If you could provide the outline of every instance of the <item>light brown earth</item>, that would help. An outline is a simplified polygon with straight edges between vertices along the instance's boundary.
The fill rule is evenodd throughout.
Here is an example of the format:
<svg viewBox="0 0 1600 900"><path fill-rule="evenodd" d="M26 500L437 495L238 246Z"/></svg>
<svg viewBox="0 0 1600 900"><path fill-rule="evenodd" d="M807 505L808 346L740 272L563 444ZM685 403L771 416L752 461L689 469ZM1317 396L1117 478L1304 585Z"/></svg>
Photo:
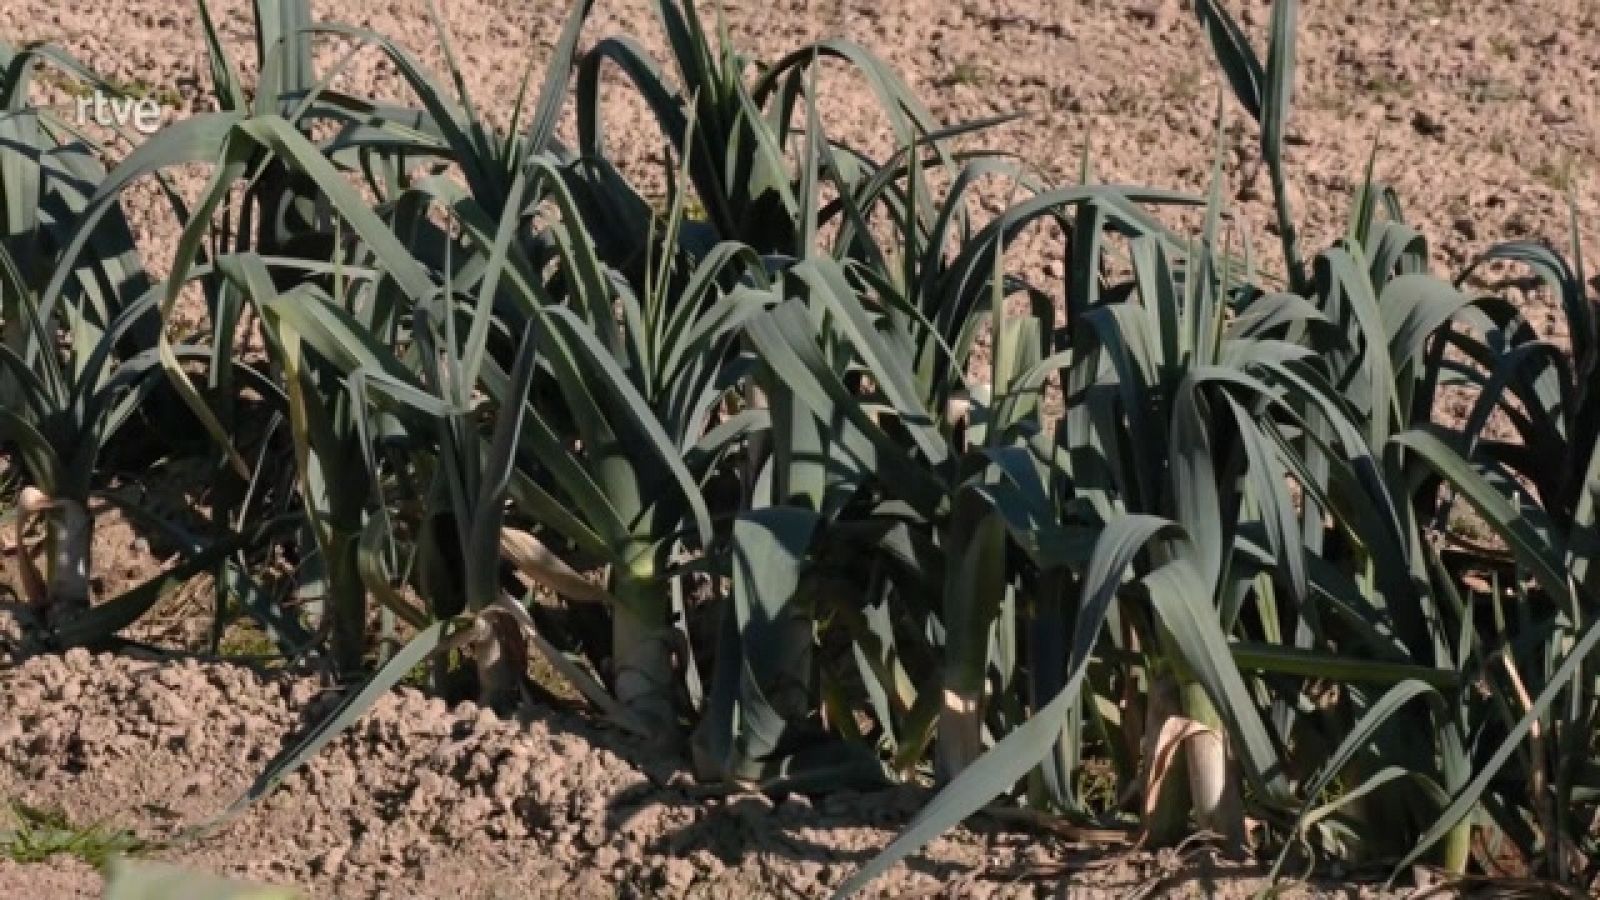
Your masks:
<svg viewBox="0 0 1600 900"><path fill-rule="evenodd" d="M847 797L807 804L698 800L664 768L640 774L626 742L568 714L542 711L509 723L400 693L267 803L212 841L154 852L221 872L307 886L314 896L782 896L816 896L887 841L915 797ZM1313 252L1338 235L1374 138L1380 142L1377 176L1398 188L1410 219L1428 236L1436 268L1451 273L1496 239L1569 240L1563 188L1571 181L1588 260L1600 259L1600 190L1594 165L1600 141L1600 5L1587 0L1320 0L1303 4L1300 64L1288 162L1304 247ZM1187 4L1172 0L976 0L947 4L855 0L725 2L728 27L747 54L765 59L821 36L848 36L888 59L945 122L1019 111L1029 115L978 142L1015 153L1051 181L1074 180L1086 141L1097 179L1203 190L1210 166L1217 77ZM241 668L78 656L0 666L0 798L60 806L80 823L105 816L150 839L188 822L220 811L310 711L311 682L266 680ZM149 84L177 116L206 106L201 39L189 0L0 0L0 40L53 40L114 80ZM878 886L885 895L1051 894L1066 884L1116 897L1144 887L1164 896L1159 860L1139 859L1084 873L1084 858L1116 858L1105 848L1074 848L1036 837L960 832ZM503 116L526 64L547 56L565 10L559 2L453 0L441 4L476 100ZM1275 266L1270 201L1240 109L1230 101L1229 192L1265 267ZM421 0L317 2L318 15L388 33L437 70L443 64ZM860 80L832 69L822 85L829 135L880 154L890 148ZM607 89L609 146L643 182L657 179L662 141L625 89ZM98 530L96 588L107 597L146 578L163 565L112 512ZM62 857L44 866L0 862L0 897L94 896L99 886L93 869ZM665 59L648 2L600 0L585 41L628 31ZM169 264L177 230L152 191L128 200L146 258L159 271ZM348 90L405 99L393 69L368 49L340 84ZM218 0L211 5L235 59L248 62L249 3ZM1529 293L1529 317L1548 337L1565 338L1557 309ZM128 483L182 499L183 472L153 471ZM1229 0L1259 42L1271 7L1265 0ZM1047 243L1020 248L1030 273L1060 277ZM184 603L204 604L200 591L169 605L172 644L189 644ZM1053 870L1064 862L1076 873L1067 883ZM192 193L202 172L180 180Z"/></svg>
<svg viewBox="0 0 1600 900"><path fill-rule="evenodd" d="M823 797L707 794L676 765L570 713L537 708L510 722L465 703L453 709L406 688L382 699L364 720L250 813L210 837L160 846L182 829L207 822L233 802L298 729L327 711L330 699L311 680L267 676L232 665L143 661L78 651L61 656L36 656L0 671L0 692L9 703L0 726L0 798L61 813L75 826L130 833L151 844L150 856L236 877L302 887L311 897L568 898L647 897L747 898L822 896L886 843L927 795L915 786L874 793L835 792ZM1054 837L989 829L954 832L877 883L866 897L1119 897L1147 889L1151 896L1244 897L1264 883L1247 869L1211 861L1207 853L1126 856L1116 845L1075 845ZM25 866L0 860L0 897L97 897L100 881L94 869L66 856ZM1288 897L1376 897L1374 889L1295 889Z"/></svg>

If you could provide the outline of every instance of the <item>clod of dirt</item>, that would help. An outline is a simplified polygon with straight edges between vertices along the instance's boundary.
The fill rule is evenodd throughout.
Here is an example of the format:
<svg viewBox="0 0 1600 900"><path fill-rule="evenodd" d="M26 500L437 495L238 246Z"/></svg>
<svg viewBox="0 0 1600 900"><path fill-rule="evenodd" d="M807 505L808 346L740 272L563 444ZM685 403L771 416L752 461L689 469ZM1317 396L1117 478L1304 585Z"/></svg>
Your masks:
<svg viewBox="0 0 1600 900"><path fill-rule="evenodd" d="M1442 121L1434 115L1424 110L1418 110L1412 116L1412 126L1418 134L1427 137L1440 137L1444 135L1446 130Z"/></svg>

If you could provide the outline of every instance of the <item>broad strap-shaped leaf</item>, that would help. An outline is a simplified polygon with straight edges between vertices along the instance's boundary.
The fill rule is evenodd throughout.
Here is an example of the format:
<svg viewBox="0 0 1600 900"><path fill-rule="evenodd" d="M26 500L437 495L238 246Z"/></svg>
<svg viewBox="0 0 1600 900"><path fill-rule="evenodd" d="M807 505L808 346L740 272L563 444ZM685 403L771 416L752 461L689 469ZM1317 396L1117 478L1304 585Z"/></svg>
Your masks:
<svg viewBox="0 0 1600 900"><path fill-rule="evenodd" d="M1195 13L1206 32L1218 62L1223 70L1236 97L1254 119L1260 122L1263 117L1263 99L1265 92L1266 76L1260 61L1236 21L1217 0L1194 0Z"/></svg>
<svg viewBox="0 0 1600 900"><path fill-rule="evenodd" d="M1259 714L1255 698L1243 679L1229 649L1229 642L1218 623L1209 588L1196 564L1187 556L1179 556L1160 571L1165 577L1158 581L1152 576L1145 579L1152 604L1182 656L1183 664L1204 688L1235 741L1233 745L1247 775L1258 790L1278 797L1287 793L1287 780L1276 748Z"/></svg>
<svg viewBox="0 0 1600 900"><path fill-rule="evenodd" d="M466 593L470 609L483 609L501 595L498 572L506 503L516 459L517 444L523 432L527 406L527 395L534 375L536 342L530 325L521 338L511 375L511 388L502 405L481 475L477 498L473 498L470 528L465 546ZM468 452L477 452L475 446Z"/></svg>
<svg viewBox="0 0 1600 900"><path fill-rule="evenodd" d="M810 546L820 518L814 511L793 507L775 506L749 511L734 522L732 540L733 596L732 616L738 637L734 659L718 659L719 676L708 701L711 733L702 728L702 740L724 769L724 777L747 779L765 777L784 745L785 738L804 715L810 693L812 641L811 611L800 604ZM732 674L721 672L722 666L732 666Z"/></svg>

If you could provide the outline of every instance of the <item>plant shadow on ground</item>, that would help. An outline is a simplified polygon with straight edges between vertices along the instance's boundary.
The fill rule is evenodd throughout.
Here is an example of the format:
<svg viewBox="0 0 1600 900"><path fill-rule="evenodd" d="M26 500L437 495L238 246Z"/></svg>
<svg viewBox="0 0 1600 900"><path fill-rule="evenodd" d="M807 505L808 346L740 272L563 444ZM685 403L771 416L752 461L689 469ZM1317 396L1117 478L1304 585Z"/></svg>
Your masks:
<svg viewBox="0 0 1600 900"><path fill-rule="evenodd" d="M710 785L676 789L652 784L624 790L611 800L606 823L612 833L621 832L633 818L665 806L696 807L705 813L691 824L655 838L648 850L682 857L704 849L732 866L751 854L769 854L795 861L859 865L872 858L878 847L864 842L857 846L831 845L813 836L816 832L865 827L898 832L927 798L928 792L911 784L864 792L851 790L812 795L798 793L772 794L726 792L721 786ZM944 880L962 871L959 865L918 859L909 862L912 869Z"/></svg>

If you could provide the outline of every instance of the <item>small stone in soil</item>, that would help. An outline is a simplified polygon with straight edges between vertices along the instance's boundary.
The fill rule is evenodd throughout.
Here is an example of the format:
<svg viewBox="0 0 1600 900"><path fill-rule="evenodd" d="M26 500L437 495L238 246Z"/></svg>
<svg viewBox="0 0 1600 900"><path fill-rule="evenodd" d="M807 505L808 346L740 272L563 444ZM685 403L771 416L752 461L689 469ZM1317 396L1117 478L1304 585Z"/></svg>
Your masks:
<svg viewBox="0 0 1600 900"><path fill-rule="evenodd" d="M1426 111L1418 110L1413 115L1411 124L1418 133L1426 137L1437 137L1444 134L1445 128L1442 122L1434 116Z"/></svg>

